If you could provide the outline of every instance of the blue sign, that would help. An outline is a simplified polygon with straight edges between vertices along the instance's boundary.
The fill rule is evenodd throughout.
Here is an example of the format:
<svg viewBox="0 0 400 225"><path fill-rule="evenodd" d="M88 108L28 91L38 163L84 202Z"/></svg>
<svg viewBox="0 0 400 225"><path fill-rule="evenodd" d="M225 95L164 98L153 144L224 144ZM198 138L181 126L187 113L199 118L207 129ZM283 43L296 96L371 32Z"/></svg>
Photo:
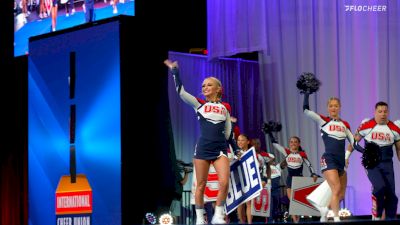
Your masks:
<svg viewBox="0 0 400 225"><path fill-rule="evenodd" d="M237 208L241 204L250 200L258 196L262 189L261 177L259 169L256 155L254 146L247 151L243 153L239 160L231 161L230 170L230 177L228 195L226 201L226 210L227 214L228 214Z"/></svg>

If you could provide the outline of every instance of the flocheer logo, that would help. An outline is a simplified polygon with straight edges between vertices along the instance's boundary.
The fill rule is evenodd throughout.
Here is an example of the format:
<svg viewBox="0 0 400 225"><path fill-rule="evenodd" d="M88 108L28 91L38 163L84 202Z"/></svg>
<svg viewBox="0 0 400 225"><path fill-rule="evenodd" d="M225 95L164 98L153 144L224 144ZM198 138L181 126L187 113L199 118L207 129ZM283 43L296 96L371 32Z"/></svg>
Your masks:
<svg viewBox="0 0 400 225"><path fill-rule="evenodd" d="M387 5L377 5L361 4L355 5L345 4L344 6L345 12L386 12L387 10Z"/></svg>

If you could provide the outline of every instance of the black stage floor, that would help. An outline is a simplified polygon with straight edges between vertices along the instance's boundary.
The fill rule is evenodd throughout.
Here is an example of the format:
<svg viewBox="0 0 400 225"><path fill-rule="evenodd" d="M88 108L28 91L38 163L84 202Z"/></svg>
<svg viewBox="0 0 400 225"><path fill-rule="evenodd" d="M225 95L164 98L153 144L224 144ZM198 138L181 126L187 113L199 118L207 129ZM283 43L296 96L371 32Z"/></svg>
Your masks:
<svg viewBox="0 0 400 225"><path fill-rule="evenodd" d="M296 224L300 225L305 224L314 224L343 225L347 224L354 225L400 225L400 219L375 221L371 220L371 216L354 216L347 218L343 219L339 222L333 222L333 220L329 220L328 222L321 222L319 221L319 217L311 218L301 219L299 223L294 223L289 221L285 222L266 222L268 223L260 222L253 222L252 224L266 225L277 224L275 225L292 224ZM242 225L244 224L233 222L228 223L231 224L238 225Z"/></svg>
<svg viewBox="0 0 400 225"><path fill-rule="evenodd" d="M329 220L328 222L320 222L318 217L310 219L309 218L305 219L301 219L299 223L288 222L284 222L264 223L255 222L252 224L305 224L328 224L332 225L335 224L342 225L346 224L357 225L382 225L380 224L387 225L400 225L400 219L374 221L370 219L372 217L370 216L362 216L358 217L351 217L343 219L339 222L333 222L333 220ZM229 223L232 224L237 224L235 223Z"/></svg>

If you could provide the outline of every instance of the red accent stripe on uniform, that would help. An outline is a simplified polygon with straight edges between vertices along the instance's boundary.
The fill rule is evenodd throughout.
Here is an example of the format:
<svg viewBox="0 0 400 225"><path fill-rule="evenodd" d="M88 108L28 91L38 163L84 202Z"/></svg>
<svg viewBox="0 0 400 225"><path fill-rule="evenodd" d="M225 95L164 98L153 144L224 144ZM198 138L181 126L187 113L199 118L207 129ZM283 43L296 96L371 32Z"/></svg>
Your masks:
<svg viewBox="0 0 400 225"><path fill-rule="evenodd" d="M329 122L331 119L331 118L324 116L320 114L319 115L325 122Z"/></svg>
<svg viewBox="0 0 400 225"><path fill-rule="evenodd" d="M358 131L366 130L367 129L372 129L375 125L376 127L377 122L376 124L376 121L373 119L370 120L365 122L359 126Z"/></svg>
<svg viewBox="0 0 400 225"><path fill-rule="evenodd" d="M400 128L395 125L392 121L388 121L390 122L386 125L393 131L396 131L399 135L400 133Z"/></svg>

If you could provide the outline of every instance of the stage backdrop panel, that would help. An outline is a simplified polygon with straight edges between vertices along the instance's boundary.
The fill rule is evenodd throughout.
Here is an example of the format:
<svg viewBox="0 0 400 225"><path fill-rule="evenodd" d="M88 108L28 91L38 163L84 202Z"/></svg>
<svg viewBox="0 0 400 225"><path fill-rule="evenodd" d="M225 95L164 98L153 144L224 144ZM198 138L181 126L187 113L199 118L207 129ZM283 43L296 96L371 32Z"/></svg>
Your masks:
<svg viewBox="0 0 400 225"><path fill-rule="evenodd" d="M92 211L90 224L102 225L109 224L121 224L121 125L120 80L119 21L112 21L107 23L85 27L85 29L71 29L64 32L32 39L30 40L28 105L29 111L28 151L29 159L29 225L56 225L56 190L62 176L70 174L70 111L71 105L75 105L76 116L74 145L76 150L76 171L78 175L83 174L89 183L92 193L92 201L90 206ZM76 87L70 89L70 85Z"/></svg>

